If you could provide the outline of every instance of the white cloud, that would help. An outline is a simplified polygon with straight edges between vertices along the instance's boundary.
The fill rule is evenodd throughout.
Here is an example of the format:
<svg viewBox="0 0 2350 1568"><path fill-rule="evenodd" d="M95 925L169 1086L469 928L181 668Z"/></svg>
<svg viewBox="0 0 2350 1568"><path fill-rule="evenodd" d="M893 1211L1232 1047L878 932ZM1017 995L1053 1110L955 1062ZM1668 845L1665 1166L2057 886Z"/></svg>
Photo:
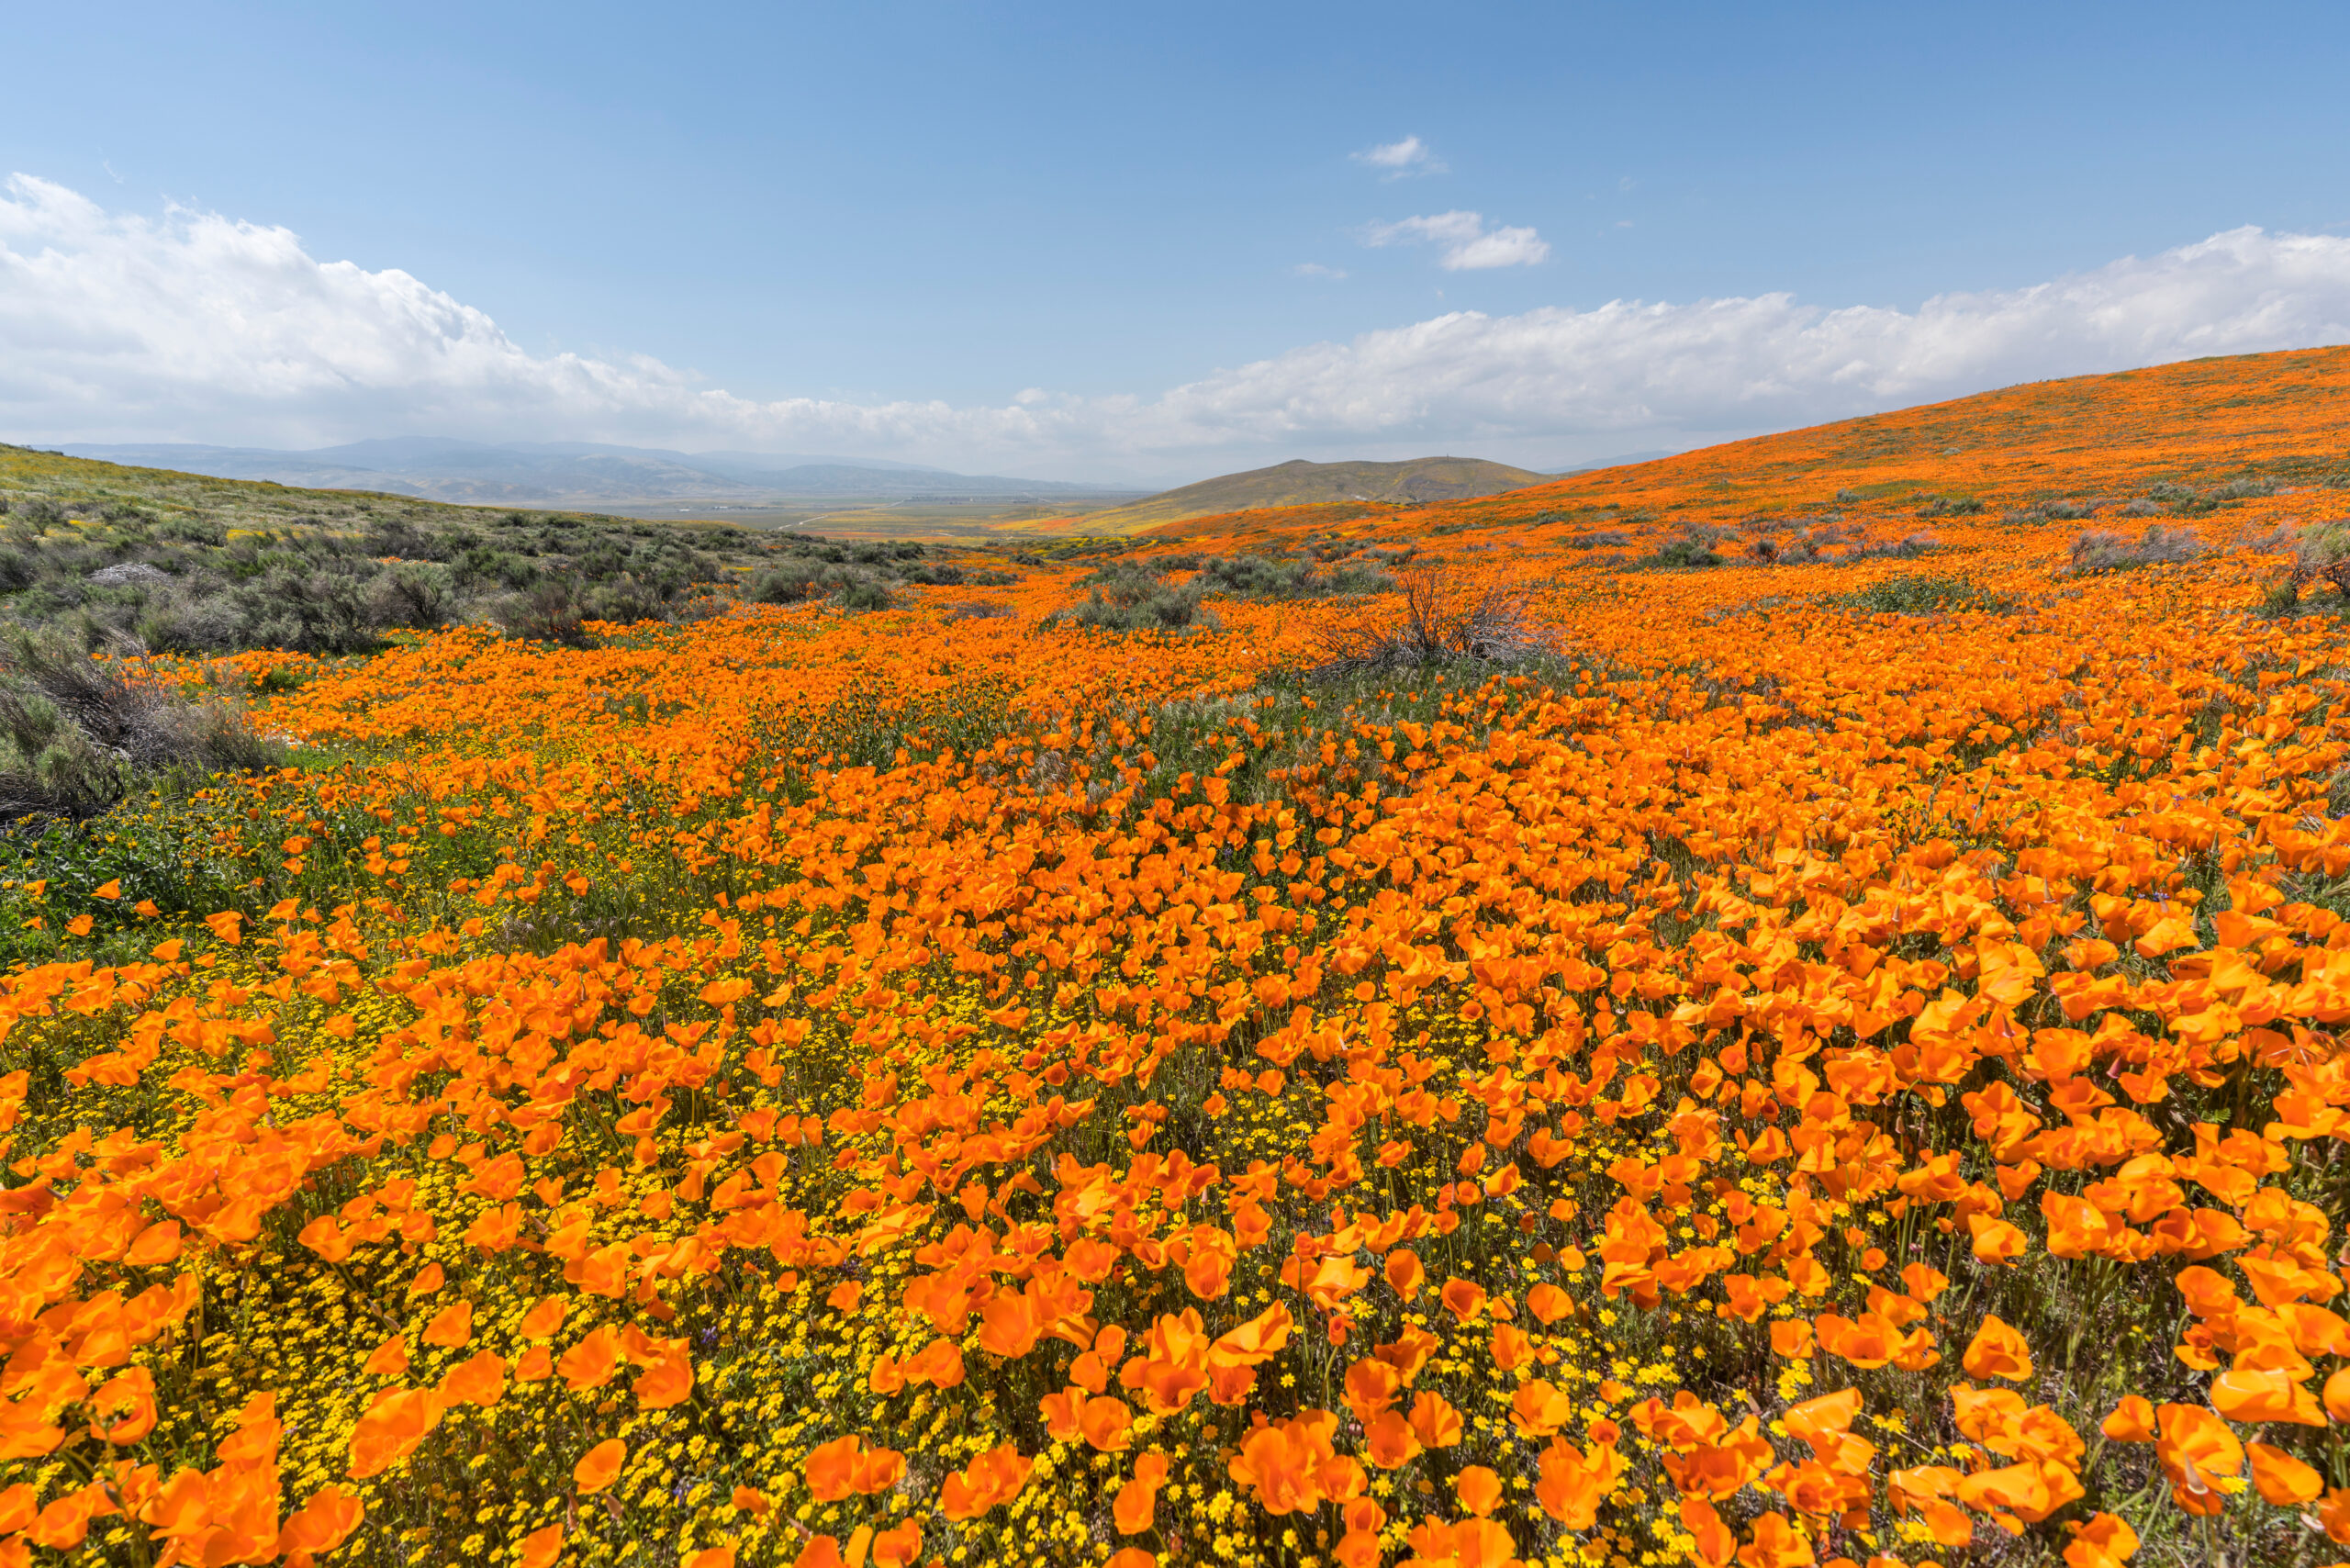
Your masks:
<svg viewBox="0 0 2350 1568"><path fill-rule="evenodd" d="M1321 263L1310 262L1297 264L1292 271L1297 276L1335 280L1344 280L1348 274L1345 270L1332 267Z"/></svg>
<svg viewBox="0 0 2350 1568"><path fill-rule="evenodd" d="M1531 227L1503 227L1491 230L1464 244L1450 249L1439 261L1448 270L1471 270L1536 264L1548 257L1550 249Z"/></svg>
<svg viewBox="0 0 2350 1568"><path fill-rule="evenodd" d="M1374 247L1415 241L1432 241L1459 244L1472 241L1483 232L1483 216L1473 212L1456 210L1436 215L1408 218L1395 223L1369 225L1362 232L1362 243Z"/></svg>
<svg viewBox="0 0 2350 1568"><path fill-rule="evenodd" d="M1374 247L1424 241L1445 246L1438 263L1447 270L1478 270L1540 263L1549 256L1550 247L1531 227L1505 227L1486 230L1481 213L1454 209L1438 215L1408 218L1394 223L1369 225L1360 234L1362 243Z"/></svg>
<svg viewBox="0 0 2350 1568"><path fill-rule="evenodd" d="M1785 428L2026 381L2218 354L2350 342L2350 238L2241 230L2021 289L1940 295L1915 309L1822 308L1780 294L1672 303L1617 300L1586 311L1552 307L1499 318L1465 311L1281 353L1155 394L1079 398L1035 387L999 406L742 398L655 360L529 354L485 315L404 273L313 259L291 232L180 208L153 218L112 214L64 187L18 175L0 194L0 438L39 442L187 440L288 447L405 433L871 454L994 472L1179 479L1295 455L1408 455L1439 449L1558 461ZM1445 214L1420 222L1457 228L1407 237L1472 244L1508 235Z"/></svg>
<svg viewBox="0 0 2350 1568"><path fill-rule="evenodd" d="M1392 180L1416 174L1434 174L1447 172L1447 165L1415 134L1395 142L1379 145L1350 154L1351 160L1381 171L1383 178Z"/></svg>

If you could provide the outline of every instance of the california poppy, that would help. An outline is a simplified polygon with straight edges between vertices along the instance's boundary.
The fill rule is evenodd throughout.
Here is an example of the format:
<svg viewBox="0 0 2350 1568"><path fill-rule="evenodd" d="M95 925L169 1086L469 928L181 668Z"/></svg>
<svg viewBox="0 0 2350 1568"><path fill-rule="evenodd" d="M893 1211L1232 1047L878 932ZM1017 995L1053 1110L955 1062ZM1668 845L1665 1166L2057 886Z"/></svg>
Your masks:
<svg viewBox="0 0 2350 1568"><path fill-rule="evenodd" d="M617 1439L609 1439L585 1451L573 1468L573 1480L583 1494L594 1494L606 1489L620 1474L628 1455L627 1444Z"/></svg>

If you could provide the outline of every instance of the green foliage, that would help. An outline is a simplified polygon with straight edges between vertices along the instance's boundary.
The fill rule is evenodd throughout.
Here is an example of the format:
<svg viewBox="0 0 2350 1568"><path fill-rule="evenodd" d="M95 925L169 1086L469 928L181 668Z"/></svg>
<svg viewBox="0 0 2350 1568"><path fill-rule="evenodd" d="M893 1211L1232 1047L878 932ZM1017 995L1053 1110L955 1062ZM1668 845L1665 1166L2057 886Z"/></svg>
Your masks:
<svg viewBox="0 0 2350 1568"><path fill-rule="evenodd" d="M1318 571L1311 560L1280 558L1260 554L1210 557L1200 566L1195 582L1203 585L1204 591L1242 599L1292 599L1337 597L1393 591L1396 580L1387 572L1369 562L1345 562L1330 571Z"/></svg>
<svg viewBox="0 0 2350 1568"><path fill-rule="evenodd" d="M588 641L580 603L568 587L550 577L498 602L494 613L498 624L510 637L573 646L586 645Z"/></svg>
<svg viewBox="0 0 2350 1568"><path fill-rule="evenodd" d="M2188 517L2207 515L2245 499L2263 498L2276 494L2279 487L2275 481L2256 476L2244 476L2199 491L2179 483L2158 483L2149 487L2146 498L2167 505L2175 514Z"/></svg>
<svg viewBox="0 0 2350 1568"><path fill-rule="evenodd" d="M1163 631L1221 630L1221 622L1202 605L1206 587L1198 577L1178 588L1167 585L1147 563L1120 563L1091 573L1079 584L1091 588L1087 600L1047 616L1043 625L1069 624L1111 631Z"/></svg>
<svg viewBox="0 0 2350 1568"><path fill-rule="evenodd" d="M1986 590L1964 575L1916 574L1885 578L1863 588L1833 598L1830 602L1868 614L1918 614L1964 612L2007 613L2018 607L2013 598Z"/></svg>
<svg viewBox="0 0 2350 1568"><path fill-rule="evenodd" d="M1718 549L1725 536L1724 531L1699 524L1684 524L1680 533L1665 541L1653 554L1629 563L1633 570L1695 569L1723 566L1729 560Z"/></svg>

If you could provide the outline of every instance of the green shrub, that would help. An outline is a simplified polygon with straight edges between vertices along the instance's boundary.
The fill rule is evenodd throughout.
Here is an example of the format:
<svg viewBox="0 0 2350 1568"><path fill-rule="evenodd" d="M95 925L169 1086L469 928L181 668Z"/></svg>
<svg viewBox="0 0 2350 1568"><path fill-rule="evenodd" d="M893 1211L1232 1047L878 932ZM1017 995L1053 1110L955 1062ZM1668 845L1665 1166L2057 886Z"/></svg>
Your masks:
<svg viewBox="0 0 2350 1568"><path fill-rule="evenodd" d="M1929 518L1950 516L1979 516L1986 510L1986 504L1978 498L1969 496L1955 496L1944 494L1937 496L1919 510L1918 516Z"/></svg>
<svg viewBox="0 0 2350 1568"><path fill-rule="evenodd" d="M1396 579L1377 566L1365 563L1346 563L1327 572L1316 571L1313 563L1303 559L1279 559L1259 554L1211 557L1201 566L1194 581L1204 585L1205 590L1244 599L1281 599L1340 597L1393 591Z"/></svg>
<svg viewBox="0 0 2350 1568"><path fill-rule="evenodd" d="M1197 577L1179 588L1168 586L1147 572L1127 567L1093 575L1105 580L1094 586L1085 601L1046 617L1045 625L1063 623L1113 631L1158 631L1221 630L1221 622L1202 604L1205 588Z"/></svg>
<svg viewBox="0 0 2350 1568"><path fill-rule="evenodd" d="M2004 613L2017 608L2014 599L1986 590L1964 575L1917 574L1885 578L1865 588L1834 598L1830 602L1868 614L1914 614L1964 612Z"/></svg>
<svg viewBox="0 0 2350 1568"><path fill-rule="evenodd" d="M1651 554L1630 563L1634 569L1647 570L1704 568L1722 566L1726 560L1718 548L1724 537L1723 531L1701 525L1684 524L1680 533L1668 540Z"/></svg>
<svg viewBox="0 0 2350 1568"><path fill-rule="evenodd" d="M552 579L542 579L529 588L511 595L496 604L492 619L511 638L585 647L591 640L585 631L581 608L567 587Z"/></svg>
<svg viewBox="0 0 2350 1568"><path fill-rule="evenodd" d="M406 564L383 571L365 588L366 611L374 626L430 629L442 625L452 617L453 589L446 571L437 566L420 564Z"/></svg>
<svg viewBox="0 0 2350 1568"><path fill-rule="evenodd" d="M1836 559L1828 553L1848 543L1851 536L1839 522L1824 521L1808 524L1785 543L1767 533L1750 543L1744 554L1765 564L1816 564Z"/></svg>
<svg viewBox="0 0 2350 1568"><path fill-rule="evenodd" d="M338 654L370 651L381 645L379 622L359 581L352 576L328 571L303 572L274 566L261 577L238 585L227 595L241 623L241 645L285 649L312 654Z"/></svg>

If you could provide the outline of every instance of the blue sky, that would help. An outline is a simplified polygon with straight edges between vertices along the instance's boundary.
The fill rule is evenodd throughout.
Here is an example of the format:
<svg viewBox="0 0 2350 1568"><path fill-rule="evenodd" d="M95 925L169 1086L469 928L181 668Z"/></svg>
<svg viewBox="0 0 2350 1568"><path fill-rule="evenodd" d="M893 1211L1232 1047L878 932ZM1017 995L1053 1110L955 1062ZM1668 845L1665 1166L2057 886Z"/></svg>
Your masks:
<svg viewBox="0 0 2350 1568"><path fill-rule="evenodd" d="M2006 322L1996 348L1941 358L1923 329L1839 384L1819 316L1797 322L1822 387L1773 401L1768 347L1740 346L1701 397L1615 377L1568 398L1497 386L1640 354L1631 327L1576 327L1610 302L1792 299L1797 310L1915 313L1933 296L2021 292L2241 230L2350 242L2350 14L2342 7L2054 5L1951 6L867 5L830 7L367 5L19 8L0 168L62 190L0 218L0 333L3 433L17 438L329 441L464 422L499 434L833 451L1169 478L1287 455L1400 454L1437 444L1546 463L1695 441L1967 389L1966 375L2057 375L2191 353L2341 338L2335 252L2237 256L2235 282L2164 316L2165 280L2131 284L2140 318L2118 339L2080 320ZM308 261L402 274L491 322L513 363L463 387L416 369L339 364L307 380L231 364L232 396L162 396L117 353L48 362L34 316L141 336L193 377L234 347L250 266L163 301L155 282L101 298L109 247L184 241L149 267L176 278L219 259L187 227L199 217L294 236ZM1417 378L1408 345L1360 353L1347 345L1470 313L1483 322L1548 321L1547 347L1488 341ZM652 360L665 392L580 395L516 368L569 356L621 374ZM325 358L378 329L326 312L304 329ZM1500 233L1499 265L1446 267L1462 235ZM65 283L26 259L78 245L84 274ZM1296 372L1237 396L1227 376L1269 362ZM1426 155L1387 167L1362 155L1414 137ZM1319 344L1358 355L1337 367L1295 360ZM1353 373L1377 407L1349 410L1339 385ZM1118 418L1129 402L1161 409L1152 429ZM1057 410L1051 432L1008 411ZM1170 413L1170 390L1214 386ZM727 410L678 403L722 390Z"/></svg>

